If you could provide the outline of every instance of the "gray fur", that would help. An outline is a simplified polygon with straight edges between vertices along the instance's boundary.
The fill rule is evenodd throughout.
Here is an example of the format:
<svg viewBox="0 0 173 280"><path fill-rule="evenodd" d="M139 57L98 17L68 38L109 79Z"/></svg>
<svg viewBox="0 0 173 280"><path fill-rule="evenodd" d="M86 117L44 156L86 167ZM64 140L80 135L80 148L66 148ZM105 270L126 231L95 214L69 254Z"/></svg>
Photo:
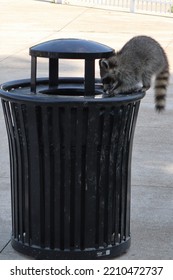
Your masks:
<svg viewBox="0 0 173 280"><path fill-rule="evenodd" d="M107 59L102 59L99 61L100 69L100 73L103 84L104 92L105 92L104 96L107 97L113 96L117 94L129 92L139 91L140 90L145 91L149 89L151 85L151 79L155 74L155 101L156 109L160 111L165 107L166 92L168 84L169 78L169 69L168 60L166 55L163 49L158 42L151 38L146 36L138 36L133 38L125 44L123 48L114 55Z"/></svg>

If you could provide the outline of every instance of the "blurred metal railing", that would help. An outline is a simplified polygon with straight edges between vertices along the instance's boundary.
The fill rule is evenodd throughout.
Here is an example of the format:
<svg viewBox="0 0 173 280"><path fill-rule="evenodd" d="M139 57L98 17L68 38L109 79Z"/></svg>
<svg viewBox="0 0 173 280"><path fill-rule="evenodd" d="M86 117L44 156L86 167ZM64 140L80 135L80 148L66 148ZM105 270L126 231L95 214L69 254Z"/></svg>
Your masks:
<svg viewBox="0 0 173 280"><path fill-rule="evenodd" d="M55 3L64 4L93 7L103 8L116 10L120 10L124 11L145 13L162 15L167 16L173 16L173 0L54 0Z"/></svg>

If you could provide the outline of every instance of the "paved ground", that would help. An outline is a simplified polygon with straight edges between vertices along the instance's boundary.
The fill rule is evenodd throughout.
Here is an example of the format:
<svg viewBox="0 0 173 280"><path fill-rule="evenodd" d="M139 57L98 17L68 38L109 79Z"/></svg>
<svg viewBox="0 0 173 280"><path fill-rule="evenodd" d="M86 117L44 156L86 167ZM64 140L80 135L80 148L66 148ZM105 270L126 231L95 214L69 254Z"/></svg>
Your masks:
<svg viewBox="0 0 173 280"><path fill-rule="evenodd" d="M0 49L0 83L8 81L30 77L30 58L28 54L28 48L36 44L52 39L68 37L91 39L109 45L117 50L129 39L135 35L143 34L151 36L160 42L168 55L170 62L171 76L173 70L173 22L172 18L134 14L113 11L53 4L47 1L21 0L0 0L0 36L1 40ZM166 111L162 114L158 114L154 111L153 98L153 90L151 89L141 103L135 135L133 150L132 179L132 206L131 221L132 243L130 250L117 259L173 259L173 136L173 77L172 75L168 91ZM1 134L0 141L0 259L30 259L13 250L9 242L11 229L10 194L9 169L8 146L2 111L0 108L0 130ZM77 62L75 69L69 66L64 62L62 66L62 75L67 75L74 71L79 74L81 67ZM39 76L47 76L46 63L44 59L40 61Z"/></svg>

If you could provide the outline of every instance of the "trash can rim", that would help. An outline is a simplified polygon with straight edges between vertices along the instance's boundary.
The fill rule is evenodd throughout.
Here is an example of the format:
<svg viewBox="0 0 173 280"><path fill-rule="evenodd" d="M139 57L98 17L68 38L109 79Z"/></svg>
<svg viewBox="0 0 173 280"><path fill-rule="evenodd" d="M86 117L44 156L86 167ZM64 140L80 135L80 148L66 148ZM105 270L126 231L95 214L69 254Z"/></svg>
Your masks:
<svg viewBox="0 0 173 280"><path fill-rule="evenodd" d="M72 102L76 104L87 103L101 103L105 105L112 103L115 107L116 103L118 106L120 103L124 104L134 102L140 100L145 96L145 92L140 92L127 94L123 94L119 95L109 98L97 97L95 98L91 97L77 96L61 95L45 94L41 93L37 94L33 94L30 90L30 79L23 79L21 80L17 80L4 83L0 86L0 97L6 100L9 100L24 103L24 102L37 103L47 103L45 104L51 103L49 104L56 103L65 103ZM42 84L47 82L48 85L48 79L44 79L42 78L37 80L37 85ZM28 87L29 94L19 93L20 90L21 92L22 87ZM67 92L73 90L75 91L75 88L69 88L68 87ZM18 89L18 92L13 93L13 89Z"/></svg>

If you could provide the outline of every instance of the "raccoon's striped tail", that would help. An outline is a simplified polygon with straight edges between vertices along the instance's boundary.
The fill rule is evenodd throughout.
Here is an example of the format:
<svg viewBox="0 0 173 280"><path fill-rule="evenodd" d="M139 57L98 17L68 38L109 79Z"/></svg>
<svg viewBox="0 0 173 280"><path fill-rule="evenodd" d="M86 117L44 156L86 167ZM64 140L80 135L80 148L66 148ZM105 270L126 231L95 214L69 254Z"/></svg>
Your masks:
<svg viewBox="0 0 173 280"><path fill-rule="evenodd" d="M167 88L169 81L169 68L167 68L161 72L156 76L155 83L155 107L158 112L163 111L165 108L166 100L166 96Z"/></svg>

